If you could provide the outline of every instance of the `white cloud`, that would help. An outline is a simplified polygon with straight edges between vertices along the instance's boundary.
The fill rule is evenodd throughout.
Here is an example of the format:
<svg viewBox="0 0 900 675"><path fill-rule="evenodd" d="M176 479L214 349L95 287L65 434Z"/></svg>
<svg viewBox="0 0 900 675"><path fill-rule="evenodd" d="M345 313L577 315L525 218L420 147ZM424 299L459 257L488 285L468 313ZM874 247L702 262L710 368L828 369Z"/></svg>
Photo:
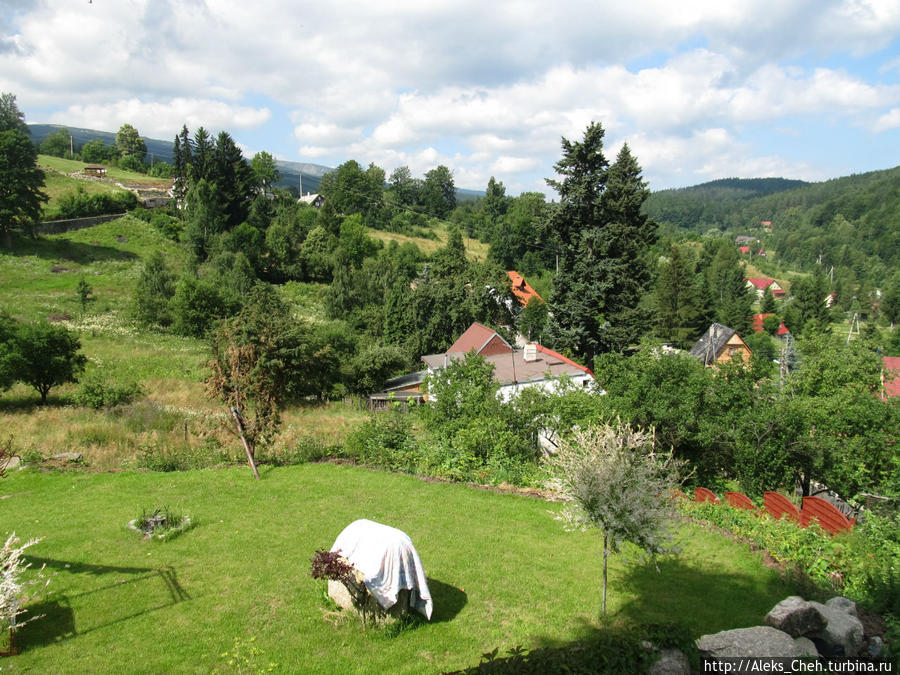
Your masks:
<svg viewBox="0 0 900 675"><path fill-rule="evenodd" d="M811 120L887 132L897 128L900 102L896 51L883 53L900 32L900 3L891 0L749 0L745 2L648 0L626 4L609 0L559 0L550 11L538 0L497 3L463 0L318 3L300 6L287 0L146 0L81 2L24 0L0 11L0 90L16 93L23 110L33 106L58 123L116 130L126 120L145 134L168 138L184 124L238 132L276 122L293 125L294 148L284 128L272 133L272 154L292 156L298 145L301 156L336 163L352 158L390 168L405 164L421 172L443 162L457 172L457 184L509 172L508 181L534 189L559 156L559 137L578 138L589 121L602 120L611 148L626 138L655 140L635 152L648 174L675 181L719 168L730 174L752 170L805 170L804 162L757 152L744 127L802 127ZM855 55L883 56L880 76L842 65Z"/></svg>
<svg viewBox="0 0 900 675"><path fill-rule="evenodd" d="M900 108L893 108L887 113L879 117L873 128L875 132L881 132L893 129L900 128Z"/></svg>

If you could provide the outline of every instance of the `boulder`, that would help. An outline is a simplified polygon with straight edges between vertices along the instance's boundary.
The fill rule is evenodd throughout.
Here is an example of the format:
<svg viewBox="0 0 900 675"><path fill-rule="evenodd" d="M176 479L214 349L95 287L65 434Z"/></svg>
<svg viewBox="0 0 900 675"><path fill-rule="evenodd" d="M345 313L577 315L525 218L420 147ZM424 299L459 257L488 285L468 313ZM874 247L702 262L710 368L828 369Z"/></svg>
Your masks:
<svg viewBox="0 0 900 675"><path fill-rule="evenodd" d="M691 671L690 664L687 658L680 650L674 649L666 649L662 650L660 658L652 665L649 671L650 675L690 675Z"/></svg>
<svg viewBox="0 0 900 675"><path fill-rule="evenodd" d="M790 658L804 656L803 652L792 637L786 633L770 626L757 626L757 627L729 630L714 634L702 636L696 643L701 655L713 658L746 657L785 657Z"/></svg>
<svg viewBox="0 0 900 675"><path fill-rule="evenodd" d="M780 602L767 614L764 620L765 624L784 632L795 638L822 630L826 624L826 620L818 610L809 602L798 596L791 596Z"/></svg>
<svg viewBox="0 0 900 675"><path fill-rule="evenodd" d="M821 657L815 644L811 639L804 637L799 637L795 639L795 643L802 652L801 656L807 656L817 658Z"/></svg>
<svg viewBox="0 0 900 675"><path fill-rule="evenodd" d="M823 656L830 657L840 656L849 657L856 657L863 645L864 631L860 620L846 611L818 603L814 601L810 604L816 608L826 621L825 627L808 635L816 644Z"/></svg>
<svg viewBox="0 0 900 675"><path fill-rule="evenodd" d="M824 606L834 609L845 612L855 617L858 617L857 604L850 599L839 596L829 599Z"/></svg>

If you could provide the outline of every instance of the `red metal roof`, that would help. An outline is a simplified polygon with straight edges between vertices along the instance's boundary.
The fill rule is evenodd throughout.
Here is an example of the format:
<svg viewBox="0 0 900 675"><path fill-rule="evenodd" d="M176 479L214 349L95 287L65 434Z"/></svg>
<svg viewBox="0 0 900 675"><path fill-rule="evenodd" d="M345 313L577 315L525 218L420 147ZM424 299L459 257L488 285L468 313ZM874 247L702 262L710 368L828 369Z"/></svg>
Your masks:
<svg viewBox="0 0 900 675"><path fill-rule="evenodd" d="M580 369L593 377L594 375L590 369L580 365L573 361L550 349L539 344L535 344L537 350L551 356L559 359L565 363Z"/></svg>
<svg viewBox="0 0 900 675"><path fill-rule="evenodd" d="M533 296L544 302L541 297L525 280L523 276L513 269L506 272L511 280L513 292L519 301L524 307Z"/></svg>
<svg viewBox="0 0 900 675"><path fill-rule="evenodd" d="M455 352L467 353L474 350L478 354L494 338L498 338L506 347L510 353L514 349L493 330L479 323L475 322L467 329L447 351L448 354Z"/></svg>
<svg viewBox="0 0 900 675"><path fill-rule="evenodd" d="M755 332L763 332L763 325L765 318L775 315L772 313L765 313L763 314L754 314L752 321L752 327ZM778 327L777 334L779 336L787 335L790 331L786 327L782 321Z"/></svg>
<svg viewBox="0 0 900 675"><path fill-rule="evenodd" d="M900 357L889 357L885 356L883 360L885 372L884 375L884 385L886 396L900 396Z"/></svg>

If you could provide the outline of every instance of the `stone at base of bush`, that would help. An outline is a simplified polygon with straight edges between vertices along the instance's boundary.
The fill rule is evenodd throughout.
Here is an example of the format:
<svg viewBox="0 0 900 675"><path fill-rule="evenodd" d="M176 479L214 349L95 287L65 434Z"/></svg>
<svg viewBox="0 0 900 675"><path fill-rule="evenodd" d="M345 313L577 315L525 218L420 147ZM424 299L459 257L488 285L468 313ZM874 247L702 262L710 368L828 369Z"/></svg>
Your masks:
<svg viewBox="0 0 900 675"><path fill-rule="evenodd" d="M389 608L385 609L380 605L375 597L369 593L360 579L350 583L350 588L340 581L328 580L328 595L341 609L356 612L368 620L373 619L379 623L389 619L401 618L411 613L413 609L410 605L411 590L402 588L398 593L397 602Z"/></svg>

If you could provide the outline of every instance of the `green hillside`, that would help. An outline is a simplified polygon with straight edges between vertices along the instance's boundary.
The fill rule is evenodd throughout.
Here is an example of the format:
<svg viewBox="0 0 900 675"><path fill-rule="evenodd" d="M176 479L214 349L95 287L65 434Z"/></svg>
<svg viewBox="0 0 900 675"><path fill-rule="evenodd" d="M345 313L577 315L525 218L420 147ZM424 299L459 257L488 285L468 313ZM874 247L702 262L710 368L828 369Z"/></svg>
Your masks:
<svg viewBox="0 0 900 675"><path fill-rule="evenodd" d="M753 234L759 237L763 248L775 250L781 262L804 270L816 263L850 269L858 280L865 277L879 284L900 267L900 167L844 177L817 183L806 183L781 179L725 180L688 188L655 192L645 204L646 212L656 221L683 233L702 234L712 231L725 232L732 235ZM763 222L771 222L771 233L761 226Z"/></svg>

